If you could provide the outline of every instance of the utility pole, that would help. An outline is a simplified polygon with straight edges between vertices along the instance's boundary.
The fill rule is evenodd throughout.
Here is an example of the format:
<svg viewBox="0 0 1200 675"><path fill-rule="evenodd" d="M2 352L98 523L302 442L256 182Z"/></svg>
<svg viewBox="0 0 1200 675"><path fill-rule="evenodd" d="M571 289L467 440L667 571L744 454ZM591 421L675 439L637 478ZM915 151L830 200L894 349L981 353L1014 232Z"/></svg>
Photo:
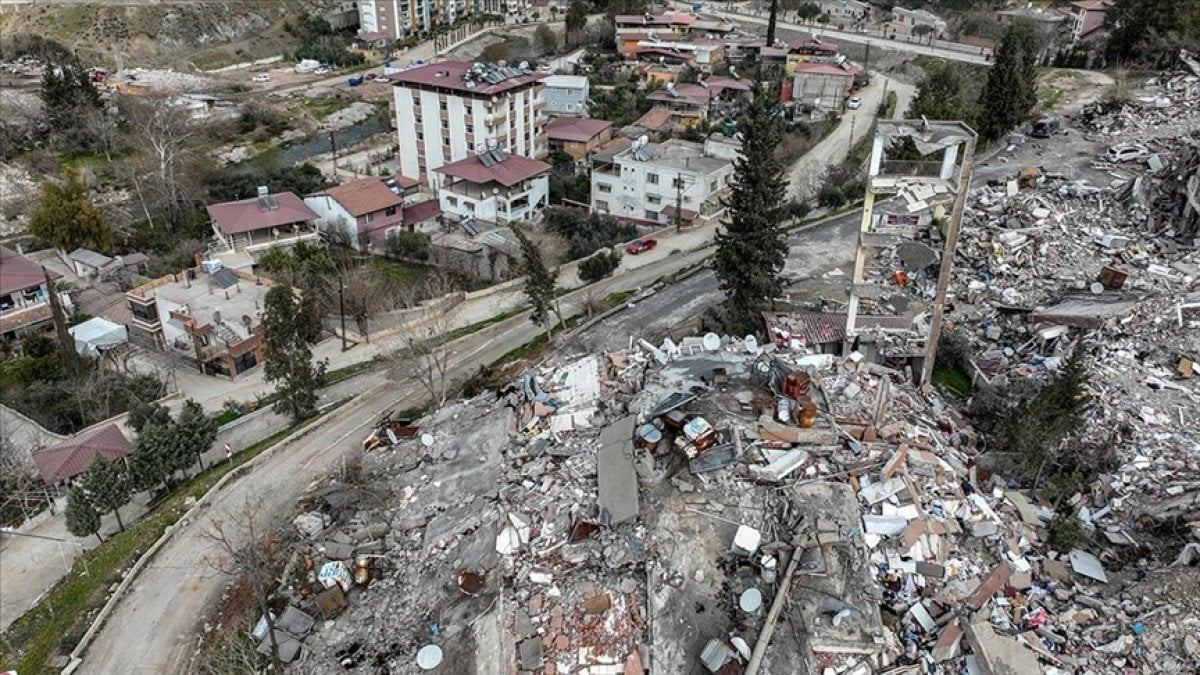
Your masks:
<svg viewBox="0 0 1200 675"><path fill-rule="evenodd" d="M850 137L849 142L847 147L846 160L849 161L854 145L854 134L856 119L856 115L851 114Z"/></svg>
<svg viewBox="0 0 1200 675"><path fill-rule="evenodd" d="M678 172L676 179L676 204L675 219L676 233L681 232L682 226L682 210L683 180L683 174Z"/></svg>
<svg viewBox="0 0 1200 675"><path fill-rule="evenodd" d="M332 168L333 177L337 179L337 150L335 133L332 129L329 133L330 145L333 165Z"/></svg>
<svg viewBox="0 0 1200 675"><path fill-rule="evenodd" d="M864 71L866 75L869 83L870 77L869 65L870 63L870 42L869 39L866 43L866 52L864 62Z"/></svg>
<svg viewBox="0 0 1200 675"><path fill-rule="evenodd" d="M346 319L344 303L344 282L342 272L338 267L339 289L339 309L341 329L342 352L348 351L346 332Z"/></svg>

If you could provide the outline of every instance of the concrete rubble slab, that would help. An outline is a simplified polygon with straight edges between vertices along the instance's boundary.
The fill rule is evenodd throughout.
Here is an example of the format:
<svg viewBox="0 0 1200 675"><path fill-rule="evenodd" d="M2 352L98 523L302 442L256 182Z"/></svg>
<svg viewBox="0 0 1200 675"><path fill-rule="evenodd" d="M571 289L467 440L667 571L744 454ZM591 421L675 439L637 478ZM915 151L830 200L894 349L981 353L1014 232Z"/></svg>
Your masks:
<svg viewBox="0 0 1200 675"><path fill-rule="evenodd" d="M637 517L640 510L638 493L639 485L633 459L633 445L632 441L636 418L630 415L601 430L600 445L597 458L598 502L602 512L602 519L613 526Z"/></svg>

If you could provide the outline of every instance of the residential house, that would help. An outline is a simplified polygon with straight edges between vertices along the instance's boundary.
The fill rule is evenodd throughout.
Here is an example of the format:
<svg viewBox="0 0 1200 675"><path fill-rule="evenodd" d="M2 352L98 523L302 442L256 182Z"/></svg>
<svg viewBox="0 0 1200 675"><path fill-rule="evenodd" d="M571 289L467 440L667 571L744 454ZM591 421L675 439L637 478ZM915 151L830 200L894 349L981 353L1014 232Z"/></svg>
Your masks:
<svg viewBox="0 0 1200 675"><path fill-rule="evenodd" d="M857 67L849 64L842 66L820 63L798 63L795 68L792 84L792 99L815 110L832 111L840 110L845 99L852 90Z"/></svg>
<svg viewBox="0 0 1200 675"><path fill-rule="evenodd" d="M399 144L400 174L430 183L436 181L438 167L468 158L495 146L510 154L536 159L546 154L544 127L548 119L545 112L544 85L545 74L524 69L459 61L443 61L394 73L389 76L393 84L394 106Z"/></svg>
<svg viewBox="0 0 1200 675"><path fill-rule="evenodd" d="M85 278L95 278L115 263L114 259L97 252L82 248L78 248L67 255L67 262L71 265L78 276Z"/></svg>
<svg viewBox="0 0 1200 675"><path fill-rule="evenodd" d="M1035 27L1039 35L1039 42L1048 49L1053 50L1060 44L1073 41L1072 29L1074 23L1071 16L1067 12L1057 9L1026 6L997 11L996 16L1001 24L1008 25L1018 20L1030 20ZM960 38L959 42L976 45Z"/></svg>
<svg viewBox="0 0 1200 675"><path fill-rule="evenodd" d="M48 274L51 280L58 280L62 275L45 268L7 247L0 246L0 337L10 340L46 329L52 324L52 311L49 303L46 279ZM59 293L65 309L73 313L73 306L67 293Z"/></svg>
<svg viewBox="0 0 1200 675"><path fill-rule="evenodd" d="M325 231L336 232L358 251L385 245L387 231L403 226L403 210L404 200L395 179L376 178L372 177L353 181L332 187L304 198L304 203L318 215L320 228Z"/></svg>
<svg viewBox="0 0 1200 675"><path fill-rule="evenodd" d="M1111 0L1080 0L1071 3L1074 20L1073 34L1076 40L1084 38L1104 26L1108 9L1115 3Z"/></svg>
<svg viewBox="0 0 1200 675"><path fill-rule="evenodd" d="M817 4L823 14L828 15L834 24L849 24L868 20L871 15L871 4L860 0L818 0Z"/></svg>
<svg viewBox="0 0 1200 675"><path fill-rule="evenodd" d="M663 104L672 111L673 121L683 126L695 126L712 118L719 118L736 114L737 99L752 88L751 80L717 76L713 76L695 83L668 83L664 89L657 90L648 95L648 99Z"/></svg>
<svg viewBox="0 0 1200 675"><path fill-rule="evenodd" d="M395 39L382 32L360 32L354 38L352 44L353 48L360 51L373 51L384 50Z"/></svg>
<svg viewBox="0 0 1200 675"><path fill-rule="evenodd" d="M719 39L671 34L663 35L652 33L631 33L618 37L618 49L625 58L657 63L690 64L706 72L725 60L725 42Z"/></svg>
<svg viewBox="0 0 1200 675"><path fill-rule="evenodd" d="M71 439L33 452L33 459L42 480L49 485L53 485L70 480L85 472L98 457L108 460L124 460L132 451L132 445L115 422L103 426L81 432Z"/></svg>
<svg viewBox="0 0 1200 675"><path fill-rule="evenodd" d="M657 140L666 132L674 129L672 110L663 105L654 105L650 110L632 123L621 130L621 134L626 137L626 143L643 135L648 135L653 140Z"/></svg>
<svg viewBox="0 0 1200 675"><path fill-rule="evenodd" d="M442 213L465 225L473 221L483 221L495 223L529 220L549 202L549 173L553 167L541 161L507 153L498 148L442 166L436 170L443 176L438 193Z"/></svg>
<svg viewBox="0 0 1200 675"><path fill-rule="evenodd" d="M786 51L785 71L788 76L793 75L797 64L804 63L835 63L846 60L839 52L839 46L835 43L822 41L817 38L809 36L787 42Z"/></svg>
<svg viewBox="0 0 1200 675"><path fill-rule="evenodd" d="M653 145L642 138L629 145L593 156L591 207L594 212L611 214L619 218L654 224L673 223L677 204L685 221L698 222L719 218L725 211L719 200L728 191L728 183L733 174L733 163L729 158L717 156L707 145L674 139Z"/></svg>
<svg viewBox="0 0 1200 675"><path fill-rule="evenodd" d="M543 79L544 88L545 112L550 115L557 115L580 116L586 115L589 95L589 79L583 76L553 75Z"/></svg>
<svg viewBox="0 0 1200 675"><path fill-rule="evenodd" d="M561 151L578 160L582 160L595 151L598 146L612 139L612 124L604 120L562 117L553 120L545 127L551 153Z"/></svg>
<svg viewBox="0 0 1200 675"><path fill-rule="evenodd" d="M132 289L126 293L126 302L131 313L130 340L170 353L192 362L204 374L234 377L254 367L263 360L262 319L266 294L273 284L270 280L241 271L222 267L219 263L207 261L199 267L165 276Z"/></svg>
<svg viewBox="0 0 1200 675"><path fill-rule="evenodd" d="M892 8L891 24L900 34L911 35L916 28L921 25L932 27L934 37L941 35L946 29L947 25L946 21L934 14L922 9L908 9L898 6Z"/></svg>
<svg viewBox="0 0 1200 675"><path fill-rule="evenodd" d="M615 29L619 40L625 35L632 33L637 34L644 34L650 31L665 33L685 34L689 32L691 26L697 21L697 17L689 14L677 12L667 12L656 15L647 13L642 15L615 15L614 20Z"/></svg>
<svg viewBox="0 0 1200 675"><path fill-rule="evenodd" d="M257 197L207 206L217 244L216 251L255 253L276 245L291 245L300 241L317 239L319 235L315 223L318 215L292 192L270 193L267 187L259 186Z"/></svg>

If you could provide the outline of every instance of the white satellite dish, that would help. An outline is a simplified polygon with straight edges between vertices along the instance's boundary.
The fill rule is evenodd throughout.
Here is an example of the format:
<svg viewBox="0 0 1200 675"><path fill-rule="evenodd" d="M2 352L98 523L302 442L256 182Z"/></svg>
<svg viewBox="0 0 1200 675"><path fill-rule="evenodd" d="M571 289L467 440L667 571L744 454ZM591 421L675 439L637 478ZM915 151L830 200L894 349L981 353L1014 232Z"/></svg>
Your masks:
<svg viewBox="0 0 1200 675"><path fill-rule="evenodd" d="M418 667L424 670L431 670L440 665L443 659L443 654L442 650L439 646L430 644L423 647L418 651L416 659Z"/></svg>
<svg viewBox="0 0 1200 675"><path fill-rule="evenodd" d="M421 434L421 443L426 447L433 447L435 439L433 435L428 433Z"/></svg>
<svg viewBox="0 0 1200 675"><path fill-rule="evenodd" d="M702 341L703 347L708 351L717 351L720 347L720 337L715 333L710 332L703 336Z"/></svg>
<svg viewBox="0 0 1200 675"><path fill-rule="evenodd" d="M739 605L742 610L748 613L756 612L762 606L762 596L760 591L756 588L749 588L741 594L739 601Z"/></svg>
<svg viewBox="0 0 1200 675"><path fill-rule="evenodd" d="M747 335L744 340L744 346L748 354L757 354L759 350L759 346L754 335Z"/></svg>

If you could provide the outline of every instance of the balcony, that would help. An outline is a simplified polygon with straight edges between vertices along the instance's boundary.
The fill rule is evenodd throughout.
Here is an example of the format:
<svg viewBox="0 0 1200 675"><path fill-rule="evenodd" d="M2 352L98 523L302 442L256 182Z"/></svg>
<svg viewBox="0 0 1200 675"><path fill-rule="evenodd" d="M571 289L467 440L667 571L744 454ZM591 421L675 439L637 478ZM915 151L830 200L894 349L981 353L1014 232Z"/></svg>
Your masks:
<svg viewBox="0 0 1200 675"><path fill-rule="evenodd" d="M313 241L319 239L319 233L315 231L310 232L302 232L294 235L274 237L269 241L248 245L243 248L247 252L254 252L264 250L276 246L282 246L293 245L301 241Z"/></svg>

